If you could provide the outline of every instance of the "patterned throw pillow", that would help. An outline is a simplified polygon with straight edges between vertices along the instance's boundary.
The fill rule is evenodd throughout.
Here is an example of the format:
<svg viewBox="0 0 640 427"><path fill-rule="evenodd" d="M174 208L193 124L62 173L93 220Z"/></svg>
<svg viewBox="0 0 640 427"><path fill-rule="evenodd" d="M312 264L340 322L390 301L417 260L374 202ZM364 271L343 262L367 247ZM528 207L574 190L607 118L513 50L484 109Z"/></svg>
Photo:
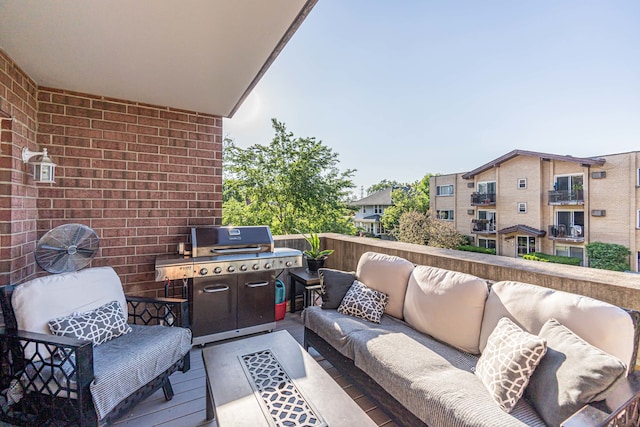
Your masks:
<svg viewBox="0 0 640 427"><path fill-rule="evenodd" d="M488 338L487 346L479 359L474 373L479 377L494 399L505 412L510 413L523 394L531 376L546 352L547 348L545 339L525 332L508 318L502 317Z"/></svg>
<svg viewBox="0 0 640 427"><path fill-rule="evenodd" d="M72 337L83 340L92 341L94 346L105 342L111 339L128 333L132 331L131 327L127 323L126 318L120 305L117 301L113 301L95 309L81 314L75 313L69 316L53 319L48 322L49 327L53 335Z"/></svg>
<svg viewBox="0 0 640 427"><path fill-rule="evenodd" d="M338 312L367 320L375 323L379 323L388 302L388 295L384 293L371 289L360 282L355 280L347 292L338 308Z"/></svg>

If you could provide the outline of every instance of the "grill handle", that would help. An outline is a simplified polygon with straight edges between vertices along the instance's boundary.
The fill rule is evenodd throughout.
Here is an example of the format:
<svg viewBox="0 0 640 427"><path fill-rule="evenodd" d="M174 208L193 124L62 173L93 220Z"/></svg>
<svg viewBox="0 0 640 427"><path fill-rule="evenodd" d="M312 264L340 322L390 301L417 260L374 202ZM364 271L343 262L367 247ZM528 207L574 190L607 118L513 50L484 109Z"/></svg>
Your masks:
<svg viewBox="0 0 640 427"><path fill-rule="evenodd" d="M204 293L209 293L224 292L229 290L229 286L223 285L209 285L211 286L206 286L202 289Z"/></svg>
<svg viewBox="0 0 640 427"><path fill-rule="evenodd" d="M230 254L241 253L239 254L246 253L257 253L261 251L263 249L259 246L254 246L256 247L235 248L229 249L211 249L210 252L214 254Z"/></svg>
<svg viewBox="0 0 640 427"><path fill-rule="evenodd" d="M264 281L260 282L251 282L245 283L245 286L249 288L255 288L267 286L269 285L269 282L267 281Z"/></svg>

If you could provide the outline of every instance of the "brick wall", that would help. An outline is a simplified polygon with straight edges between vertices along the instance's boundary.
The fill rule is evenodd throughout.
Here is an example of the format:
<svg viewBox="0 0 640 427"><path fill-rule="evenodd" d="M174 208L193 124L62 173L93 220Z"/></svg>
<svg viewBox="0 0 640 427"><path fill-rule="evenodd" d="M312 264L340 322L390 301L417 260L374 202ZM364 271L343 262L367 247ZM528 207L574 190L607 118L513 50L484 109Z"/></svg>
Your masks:
<svg viewBox="0 0 640 427"><path fill-rule="evenodd" d="M33 253L35 248L37 211L36 206L37 188L33 185L32 176L21 160L21 149L25 146L32 150L36 149L37 86L13 61L0 50L0 285L11 283L18 283L34 275L36 268Z"/></svg>
<svg viewBox="0 0 640 427"><path fill-rule="evenodd" d="M65 223L82 223L94 229L100 238L100 249L91 266L112 265L121 277L126 292L130 294L153 294L164 286L152 281L155 255L175 252L177 243L186 241L191 225L218 225L221 219L222 189L222 118L211 115L37 86L33 84L31 104L32 123L37 130L28 134L31 149L47 148L56 166L56 184L33 184L31 172L19 159L24 129L2 132L2 139L13 138L8 143L3 142L3 163L5 148L12 151L12 176L6 185L3 176L3 225L8 216L25 216L31 220L30 234L18 235L15 231L11 236L14 241L24 241L22 256L29 269L28 274L17 276L14 272L18 264L11 266L10 280L14 283L40 271L33 264L33 250L37 239L50 229ZM0 94L0 108L15 97L5 89ZM15 107L7 114L14 118ZM15 128L17 120L8 120ZM3 255L6 247L3 235ZM8 202L13 208L4 209Z"/></svg>

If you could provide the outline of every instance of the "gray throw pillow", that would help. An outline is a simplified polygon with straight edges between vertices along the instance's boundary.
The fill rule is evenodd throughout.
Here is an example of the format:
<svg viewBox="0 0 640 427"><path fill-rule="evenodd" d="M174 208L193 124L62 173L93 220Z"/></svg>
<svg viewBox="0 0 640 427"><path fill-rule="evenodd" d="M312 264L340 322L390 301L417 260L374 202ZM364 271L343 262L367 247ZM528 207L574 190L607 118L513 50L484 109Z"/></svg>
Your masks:
<svg viewBox="0 0 640 427"><path fill-rule="evenodd" d="M543 326L539 335L547 340L548 351L532 376L525 395L540 415L549 426L559 426L563 421L585 405L593 401L602 400L615 382L623 376L626 370L625 364L618 359L591 345L554 319L550 319Z"/></svg>
<svg viewBox="0 0 640 427"><path fill-rule="evenodd" d="M132 331L131 327L127 324L127 320L122 309L119 302L113 301L95 309L84 313L75 313L69 316L53 319L48 322L49 327L53 335L70 337L88 341L92 341L93 345L98 345L118 336L123 335Z"/></svg>
<svg viewBox="0 0 640 427"><path fill-rule="evenodd" d="M338 308L338 312L352 316L361 318L375 323L379 323L388 302L388 295L370 288L356 280L350 288Z"/></svg>
<svg viewBox="0 0 640 427"><path fill-rule="evenodd" d="M488 338L486 346L475 368L475 373L481 380L494 400L505 412L510 413L523 394L531 376L546 351L546 343L544 339L524 331L507 317L502 317Z"/></svg>
<svg viewBox="0 0 640 427"><path fill-rule="evenodd" d="M347 292L357 278L355 272L348 272L325 268L321 268L318 270L322 291L322 309L337 309L342 301Z"/></svg>

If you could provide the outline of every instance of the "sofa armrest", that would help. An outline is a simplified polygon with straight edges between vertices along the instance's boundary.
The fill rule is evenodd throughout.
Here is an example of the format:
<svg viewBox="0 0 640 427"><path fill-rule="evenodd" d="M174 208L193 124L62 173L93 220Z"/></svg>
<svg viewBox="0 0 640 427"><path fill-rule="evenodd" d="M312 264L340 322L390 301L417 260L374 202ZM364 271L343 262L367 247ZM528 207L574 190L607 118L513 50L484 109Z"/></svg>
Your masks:
<svg viewBox="0 0 640 427"><path fill-rule="evenodd" d="M143 325L155 325L178 326L188 328L189 326L188 300L184 299L170 298L156 298L127 296L128 309L129 315L129 323Z"/></svg>
<svg viewBox="0 0 640 427"><path fill-rule="evenodd" d="M606 407L611 410L606 410L590 405L585 406L569 418L563 422L562 427L605 426L623 426L638 425L640 416L639 412L640 408L640 371L635 371L617 385L611 392L606 400Z"/></svg>

